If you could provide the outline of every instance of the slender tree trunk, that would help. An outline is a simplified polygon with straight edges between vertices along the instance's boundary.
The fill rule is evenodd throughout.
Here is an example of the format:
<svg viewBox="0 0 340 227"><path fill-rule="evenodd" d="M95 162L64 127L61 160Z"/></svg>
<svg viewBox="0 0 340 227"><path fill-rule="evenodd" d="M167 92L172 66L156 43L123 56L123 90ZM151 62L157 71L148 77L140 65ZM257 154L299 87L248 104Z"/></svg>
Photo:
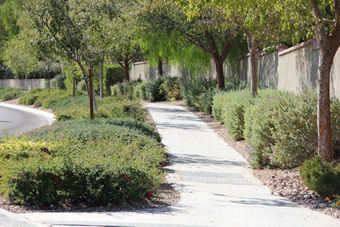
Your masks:
<svg viewBox="0 0 340 227"><path fill-rule="evenodd" d="M223 62L225 61L215 58L214 59L215 64L216 68L217 78L218 85L218 89L222 90L225 89L224 73L223 70Z"/></svg>
<svg viewBox="0 0 340 227"><path fill-rule="evenodd" d="M161 78L163 75L163 60L160 56L158 63L158 71Z"/></svg>
<svg viewBox="0 0 340 227"><path fill-rule="evenodd" d="M91 66L89 69L89 86L90 96L89 94L90 100L90 119L93 119L94 117L94 111L93 100L94 102L93 97L94 97L93 86L93 71Z"/></svg>
<svg viewBox="0 0 340 227"><path fill-rule="evenodd" d="M129 63L127 58L124 59L124 63L125 77L125 81L130 81L129 70Z"/></svg>
<svg viewBox="0 0 340 227"><path fill-rule="evenodd" d="M251 93L252 97L255 97L258 93L257 89L258 85L258 75L257 58L257 54L256 52L258 48L261 43L261 41L254 42L253 37L248 31L246 31L248 50L250 54L251 75Z"/></svg>
<svg viewBox="0 0 340 227"><path fill-rule="evenodd" d="M73 70L72 74L73 72L72 85L72 97L75 97L75 73Z"/></svg>
<svg viewBox="0 0 340 227"><path fill-rule="evenodd" d="M75 60L81 69L83 76L85 80L85 85L88 96L90 99L90 94L87 81L89 80L85 79L87 76L87 75L86 71L80 60Z"/></svg>
<svg viewBox="0 0 340 227"><path fill-rule="evenodd" d="M252 48L250 51L250 55L251 71L251 93L252 97L255 97L258 93L257 89L258 85L258 75L257 62L256 49Z"/></svg>
<svg viewBox="0 0 340 227"><path fill-rule="evenodd" d="M318 101L317 112L318 134L318 152L324 162L333 162L332 138L332 134L330 120L331 113L330 112L330 74L331 68L333 61L334 54L329 51L320 49L319 63L318 74Z"/></svg>
<svg viewBox="0 0 340 227"><path fill-rule="evenodd" d="M50 66L48 66L48 92L50 92Z"/></svg>
<svg viewBox="0 0 340 227"><path fill-rule="evenodd" d="M25 73L25 90L27 93L28 89L27 77L27 73Z"/></svg>
<svg viewBox="0 0 340 227"><path fill-rule="evenodd" d="M101 61L100 72L100 96L101 100L102 100L104 96L103 80L104 68L103 70L104 66L105 54L104 52L102 55Z"/></svg>

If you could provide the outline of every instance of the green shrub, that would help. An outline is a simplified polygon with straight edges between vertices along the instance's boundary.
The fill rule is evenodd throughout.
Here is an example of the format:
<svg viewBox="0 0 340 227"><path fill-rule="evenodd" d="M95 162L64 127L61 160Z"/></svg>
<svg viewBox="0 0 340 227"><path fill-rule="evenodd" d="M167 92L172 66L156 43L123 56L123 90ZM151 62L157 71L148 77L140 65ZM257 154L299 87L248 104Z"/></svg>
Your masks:
<svg viewBox="0 0 340 227"><path fill-rule="evenodd" d="M0 88L0 100L5 101L11 100L19 98L22 94L23 93L22 89L18 88Z"/></svg>
<svg viewBox="0 0 340 227"><path fill-rule="evenodd" d="M97 139L85 142L57 137L57 140L52 140L51 137L45 136L47 142L37 142L24 137L5 140L0 146L0 152L11 154L2 157L1 176L0 182L2 194L12 202L28 202L40 207L46 207L52 204L56 205L79 204L90 206L105 206L112 203L118 205L124 202L137 202L147 197L150 192L154 192L156 187L160 182L162 175L157 167L165 159L164 150L160 144L150 143L141 148L138 141L126 143L113 135L109 140ZM28 155L13 156L12 151L20 155L22 151Z"/></svg>
<svg viewBox="0 0 340 227"><path fill-rule="evenodd" d="M60 74L56 76L50 81L50 87L51 89L60 90L65 90L66 88L65 82L64 82L66 78L65 75L62 75Z"/></svg>
<svg viewBox="0 0 340 227"><path fill-rule="evenodd" d="M110 87L117 83L122 82L125 76L125 74L124 70L120 65L116 64L114 65L104 65L104 88L105 94L112 94Z"/></svg>
<svg viewBox="0 0 340 227"><path fill-rule="evenodd" d="M163 85L164 79L162 78L158 78L160 79L157 79L150 81L146 84L145 89L146 95L146 99L152 102L163 101L165 100L165 94L160 92L160 87L162 83Z"/></svg>
<svg viewBox="0 0 340 227"><path fill-rule="evenodd" d="M205 92L209 91L209 90L217 88L217 83L216 79L215 79L196 78L198 79L190 80L182 79L181 84L181 88L184 104L197 110L199 110L201 106L200 101L203 96Z"/></svg>
<svg viewBox="0 0 340 227"><path fill-rule="evenodd" d="M139 87L138 91L139 89L139 96L142 100L146 100L147 99L146 94L146 84L150 82L148 81L143 81L143 82L139 84L138 89Z"/></svg>
<svg viewBox="0 0 340 227"><path fill-rule="evenodd" d="M161 84L159 89L160 95L164 95L166 100L169 101L173 101L177 100L182 99L180 87L180 79L178 78L165 78L163 83Z"/></svg>
<svg viewBox="0 0 340 227"><path fill-rule="evenodd" d="M276 167L290 168L301 165L305 160L313 157L317 152L317 107L316 91L310 90L306 90L300 94L285 93L283 96L272 96L266 99L261 102L247 108L245 112L245 124L244 137L246 138L251 158L251 164L256 168L261 168L265 166ZM331 106L332 109L331 122L338 122L340 115L334 107L333 100ZM339 144L338 125L332 125L334 137L333 143Z"/></svg>
<svg viewBox="0 0 340 227"><path fill-rule="evenodd" d="M85 80L80 80L77 85L76 88L76 89L78 93L84 92L88 91L86 89L86 85Z"/></svg>
<svg viewBox="0 0 340 227"><path fill-rule="evenodd" d="M116 84L110 87L111 89L111 95L113 96L124 95L124 88L122 84L121 83L117 83L119 84Z"/></svg>
<svg viewBox="0 0 340 227"><path fill-rule="evenodd" d="M340 193L340 165L334 167L332 163L322 163L320 156L316 156L314 160L309 160L305 161L303 165L300 168L300 174L301 178L310 190L316 191L320 196L325 197Z"/></svg>

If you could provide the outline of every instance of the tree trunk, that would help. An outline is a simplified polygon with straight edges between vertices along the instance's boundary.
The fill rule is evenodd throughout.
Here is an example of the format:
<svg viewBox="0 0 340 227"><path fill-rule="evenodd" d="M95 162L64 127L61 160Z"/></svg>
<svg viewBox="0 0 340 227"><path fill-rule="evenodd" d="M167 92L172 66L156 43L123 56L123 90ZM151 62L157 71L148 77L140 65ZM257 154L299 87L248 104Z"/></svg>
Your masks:
<svg viewBox="0 0 340 227"><path fill-rule="evenodd" d="M81 62L79 60L75 60L81 69L82 73L86 83L85 84L86 90L89 98L90 98L90 94L87 81L86 77L87 79L87 74L85 69Z"/></svg>
<svg viewBox="0 0 340 227"><path fill-rule="evenodd" d="M257 60L257 56L256 52L258 48L261 43L261 41L254 41L253 37L251 33L247 31L245 31L247 38L247 42L248 50L250 54L251 75L251 93L252 97L255 97L258 93L257 89L258 85L258 75Z"/></svg>
<svg viewBox="0 0 340 227"><path fill-rule="evenodd" d="M257 62L256 49L252 48L250 51L251 75L251 93L252 97L255 97L258 93L257 89L258 85L258 77Z"/></svg>
<svg viewBox="0 0 340 227"><path fill-rule="evenodd" d="M28 90L27 77L27 73L25 73L25 92L29 91Z"/></svg>
<svg viewBox="0 0 340 227"><path fill-rule="evenodd" d="M94 94L93 89L93 72L91 66L89 69L89 86L90 96L89 94L90 100L90 119L93 119L94 117L93 101Z"/></svg>
<svg viewBox="0 0 340 227"><path fill-rule="evenodd" d="M218 89L221 90L225 89L224 75L223 68L223 61L219 59L214 58L215 65L216 67L217 79L218 85Z"/></svg>
<svg viewBox="0 0 340 227"><path fill-rule="evenodd" d="M75 97L75 72L73 71L72 85L72 97Z"/></svg>
<svg viewBox="0 0 340 227"><path fill-rule="evenodd" d="M129 70L129 63L127 58L125 58L124 63L125 77L125 81L130 81Z"/></svg>
<svg viewBox="0 0 340 227"><path fill-rule="evenodd" d="M333 54L331 49L326 50L321 48L320 49L319 63L318 74L318 99L317 112L318 134L318 152L321 157L323 162L333 162L332 137L330 119L330 73L333 60L335 53Z"/></svg>
<svg viewBox="0 0 340 227"><path fill-rule="evenodd" d="M160 56L158 64L158 71L161 78L163 75L163 60Z"/></svg>
<svg viewBox="0 0 340 227"><path fill-rule="evenodd" d="M48 92L50 92L50 66L48 66Z"/></svg>
<svg viewBox="0 0 340 227"><path fill-rule="evenodd" d="M104 96L103 79L104 67L105 53L103 53L102 56L100 70L100 96L101 100L102 100Z"/></svg>

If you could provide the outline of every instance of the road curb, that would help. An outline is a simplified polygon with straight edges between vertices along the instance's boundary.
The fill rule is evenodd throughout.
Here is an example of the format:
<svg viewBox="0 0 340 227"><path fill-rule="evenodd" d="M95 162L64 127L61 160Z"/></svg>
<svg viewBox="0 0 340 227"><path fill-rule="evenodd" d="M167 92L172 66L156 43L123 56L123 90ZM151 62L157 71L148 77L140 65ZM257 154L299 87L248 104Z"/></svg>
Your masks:
<svg viewBox="0 0 340 227"><path fill-rule="evenodd" d="M11 213L7 211L0 209L0 226L11 227L49 227L52 225L48 225L31 220L16 214Z"/></svg>

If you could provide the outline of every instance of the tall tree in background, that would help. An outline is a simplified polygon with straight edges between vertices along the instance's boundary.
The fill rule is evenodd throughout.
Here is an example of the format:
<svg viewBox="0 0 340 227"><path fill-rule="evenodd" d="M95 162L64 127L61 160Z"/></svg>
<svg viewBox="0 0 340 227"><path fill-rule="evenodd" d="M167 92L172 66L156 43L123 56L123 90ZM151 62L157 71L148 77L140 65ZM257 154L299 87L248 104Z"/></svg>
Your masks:
<svg viewBox="0 0 340 227"><path fill-rule="evenodd" d="M235 27L229 26L229 21L223 17L223 11L209 7L204 7L199 15L194 15L189 21L189 17L184 13L182 8L169 1L159 0L156 0L149 2L149 20L152 24L153 27L158 27L159 30L171 30L177 32L186 38L189 42L197 47L202 51L210 55L214 62L216 67L218 86L219 89L225 89L224 80L223 64L226 59L231 48L235 37L237 28Z"/></svg>
<svg viewBox="0 0 340 227"><path fill-rule="evenodd" d="M330 73L334 57L340 45L340 0L286 0L282 2L287 13L287 20L292 20L293 18L298 22L309 25L314 31L320 48L318 72L317 77L318 101L317 111L318 133L318 152L324 162L331 162L333 159L332 140L332 136L330 120Z"/></svg>
<svg viewBox="0 0 340 227"><path fill-rule="evenodd" d="M115 18L110 24L110 28L108 31L108 37L112 40L108 48L108 55L111 60L118 63L125 71L125 81L130 81L130 77L129 73L130 65L137 56L142 54L140 46L140 38L141 28L137 25L136 18L139 4L133 1L122 1L122 5L120 9L120 16Z"/></svg>
<svg viewBox="0 0 340 227"><path fill-rule="evenodd" d="M59 56L76 62L83 73L84 79L88 79L88 74L84 63L90 64L94 62L96 58L91 58L93 55L91 48L91 30L95 28L100 19L100 13L112 13L115 9L115 1L100 0L96 1L85 0L80 2L76 0L65 1L47 0L34 0L30 1L16 0L17 5L22 10L22 14L20 21L20 26L29 28L36 32L33 44L39 46L42 52L46 51L48 52L52 51ZM90 102L96 99L89 95ZM89 89L87 94L90 94Z"/></svg>
<svg viewBox="0 0 340 227"><path fill-rule="evenodd" d="M28 74L34 71L37 65L38 61L29 45L18 37L19 38L14 38L7 42L3 58L4 58L5 63L16 76L18 78L22 75L24 75L25 81L25 91L27 91L28 90L27 83Z"/></svg>
<svg viewBox="0 0 340 227"><path fill-rule="evenodd" d="M257 94L258 80L258 48L262 45L273 45L284 39L280 34L281 28L279 17L279 12L276 7L275 1L257 0L249 0L245 1L233 0L184 0L177 0L183 8L188 17L192 18L195 16L202 14L207 7L222 10L229 23L224 25L230 27L230 26L237 27L246 35L248 50L250 55L251 77L251 93L254 98Z"/></svg>

